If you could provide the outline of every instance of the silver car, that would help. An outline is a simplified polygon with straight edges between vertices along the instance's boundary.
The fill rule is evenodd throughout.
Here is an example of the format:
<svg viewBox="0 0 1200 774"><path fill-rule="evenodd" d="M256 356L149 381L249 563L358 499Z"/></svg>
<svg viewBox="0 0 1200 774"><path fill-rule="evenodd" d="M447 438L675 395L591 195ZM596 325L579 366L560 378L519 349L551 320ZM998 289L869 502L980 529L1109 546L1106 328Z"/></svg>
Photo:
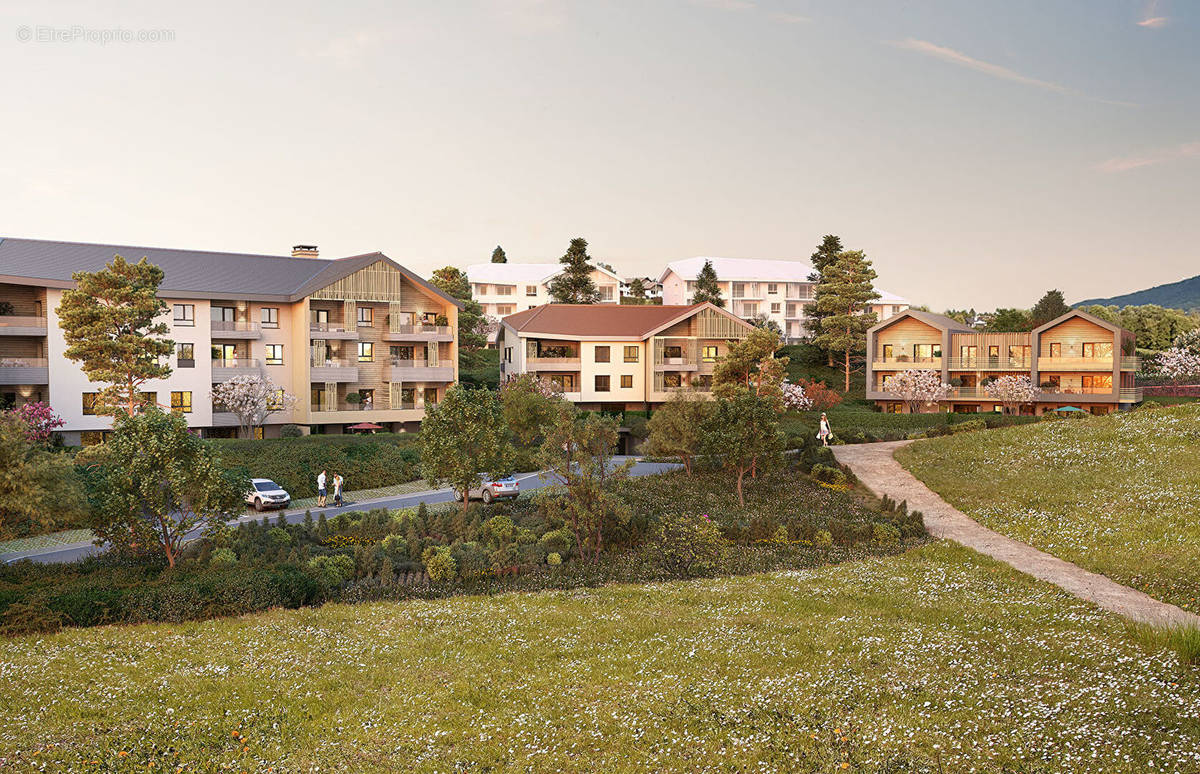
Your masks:
<svg viewBox="0 0 1200 774"><path fill-rule="evenodd" d="M498 499L515 499L519 494L519 482L511 474L497 477L484 477L479 487L473 488L468 493L468 498L482 500L485 504L489 504ZM462 502L462 491L455 491L454 496L456 501Z"/></svg>

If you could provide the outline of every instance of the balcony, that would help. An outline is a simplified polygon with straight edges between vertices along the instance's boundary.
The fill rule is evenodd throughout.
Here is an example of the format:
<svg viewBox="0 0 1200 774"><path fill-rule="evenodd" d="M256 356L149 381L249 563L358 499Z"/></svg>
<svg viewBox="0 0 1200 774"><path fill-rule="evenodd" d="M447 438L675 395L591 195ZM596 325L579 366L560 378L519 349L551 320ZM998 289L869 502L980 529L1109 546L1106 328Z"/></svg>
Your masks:
<svg viewBox="0 0 1200 774"><path fill-rule="evenodd" d="M577 355L573 357L528 357L526 360L526 370L531 371L576 371L580 370L581 360Z"/></svg>
<svg viewBox="0 0 1200 774"><path fill-rule="evenodd" d="M310 378L312 382L337 383L358 382L358 361L347 358L326 358L322 359L312 358L310 362Z"/></svg>
<svg viewBox="0 0 1200 774"><path fill-rule="evenodd" d="M695 359L686 357L672 357L662 356L654 366L655 372L673 371L671 372L684 371L692 372L700 370L700 365ZM713 364L707 364L710 372Z"/></svg>
<svg viewBox="0 0 1200 774"><path fill-rule="evenodd" d="M212 320L211 325L211 334L213 339L236 340L247 340L260 339L262 335L260 323L245 321Z"/></svg>
<svg viewBox="0 0 1200 774"><path fill-rule="evenodd" d="M977 357L971 358L951 357L948 361L948 370L993 371L1016 370L1029 371L1033 365L1033 358L1012 358L1011 357Z"/></svg>
<svg viewBox="0 0 1200 774"><path fill-rule="evenodd" d="M382 334L382 339L389 342L414 341L453 341L453 329L449 326L443 326L420 324L395 324L388 327Z"/></svg>
<svg viewBox="0 0 1200 774"><path fill-rule="evenodd" d="M347 327L343 323L310 321L310 338L322 340L357 340L359 337L356 325Z"/></svg>
<svg viewBox="0 0 1200 774"><path fill-rule="evenodd" d="M0 315L0 336L45 336L47 332L47 317L29 316Z"/></svg>
<svg viewBox="0 0 1200 774"><path fill-rule="evenodd" d="M415 359L410 360L402 359L392 359L389 364L388 380L392 382L450 382L454 380L454 368L450 365L431 364L429 360Z"/></svg>
<svg viewBox="0 0 1200 774"><path fill-rule="evenodd" d="M872 362L872 370L941 370L943 359L939 357L920 357L899 356L888 358L878 358Z"/></svg>
<svg viewBox="0 0 1200 774"><path fill-rule="evenodd" d="M1053 357L1039 357L1038 366L1040 372L1051 371L1112 371L1114 366L1113 358ZM1120 357L1120 370L1138 371L1141 367L1141 361L1139 357L1133 356Z"/></svg>
<svg viewBox="0 0 1200 774"><path fill-rule="evenodd" d="M48 360L44 358L22 358L0 357L0 385L39 385L48 384Z"/></svg>
<svg viewBox="0 0 1200 774"><path fill-rule="evenodd" d="M1143 390L1140 388L1129 388L1123 387L1119 389L1119 402L1141 402L1143 399Z"/></svg>
<svg viewBox="0 0 1200 774"><path fill-rule="evenodd" d="M402 402L393 406L373 404L369 406L359 403L352 404L342 401L310 404L310 422L340 422L349 423L370 422L374 423L420 421L424 416L425 408L415 402Z"/></svg>
<svg viewBox="0 0 1200 774"><path fill-rule="evenodd" d="M262 372L262 364L260 360L253 358L228 358L222 359L218 358L212 360L212 383L219 383L225 382L235 377L248 375L261 376Z"/></svg>

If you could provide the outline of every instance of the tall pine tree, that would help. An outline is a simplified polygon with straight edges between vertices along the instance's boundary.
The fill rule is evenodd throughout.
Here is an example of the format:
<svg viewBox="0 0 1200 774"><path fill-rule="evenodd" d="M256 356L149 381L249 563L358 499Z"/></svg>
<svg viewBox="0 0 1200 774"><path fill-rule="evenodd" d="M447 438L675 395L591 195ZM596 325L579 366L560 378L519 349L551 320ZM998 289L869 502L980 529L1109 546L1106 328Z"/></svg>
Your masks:
<svg viewBox="0 0 1200 774"><path fill-rule="evenodd" d="M458 312L458 338L460 354L460 367L464 354L486 346L487 338L483 331L485 322L483 310L480 304L473 300L469 281L465 273L452 265L437 270L431 275L430 283L445 293L464 302L464 307Z"/></svg>
<svg viewBox="0 0 1200 774"><path fill-rule="evenodd" d="M560 261L565 267L549 284L548 290L553 302L567 304L593 304L600 302L600 294L590 275L592 270L590 257L587 253L588 242L582 238L574 238Z"/></svg>
<svg viewBox="0 0 1200 774"><path fill-rule="evenodd" d="M1067 313L1071 309L1066 303L1062 291L1054 289L1047 291L1044 295L1031 310L1032 326L1038 327Z"/></svg>
<svg viewBox="0 0 1200 774"><path fill-rule="evenodd" d="M821 281L824 270L835 261L844 248L840 236L830 234L824 236L821 243L810 257L810 263L813 269L808 278L810 282L819 285ZM822 329L821 321L822 315L816 303L811 303L804 306L807 330L815 337L821 333ZM833 353L827 350L826 354L828 365L833 366Z"/></svg>
<svg viewBox="0 0 1200 774"><path fill-rule="evenodd" d="M828 352L836 353L844 376L844 391L850 391L850 375L856 368L855 361L865 349L866 331L876 323L876 315L870 311L871 301L880 297L873 287L873 280L878 276L862 251L842 251L834 261L825 265L814 303L821 315L821 332L817 335L816 344Z"/></svg>
<svg viewBox="0 0 1200 774"><path fill-rule="evenodd" d="M721 295L721 291L717 275L711 261L707 260L698 274L692 299L692 303L709 302L718 307L724 308L725 302Z"/></svg>
<svg viewBox="0 0 1200 774"><path fill-rule="evenodd" d="M491 261L493 263L507 263L507 260L505 252L501 246L497 245L492 254Z"/></svg>

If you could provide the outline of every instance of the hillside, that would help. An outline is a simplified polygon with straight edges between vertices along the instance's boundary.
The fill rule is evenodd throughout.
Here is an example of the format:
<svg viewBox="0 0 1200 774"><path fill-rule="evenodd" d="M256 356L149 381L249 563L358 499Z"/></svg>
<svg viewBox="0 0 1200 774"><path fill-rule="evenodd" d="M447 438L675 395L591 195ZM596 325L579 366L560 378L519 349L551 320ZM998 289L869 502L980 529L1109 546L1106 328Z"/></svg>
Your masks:
<svg viewBox="0 0 1200 774"><path fill-rule="evenodd" d="M1200 308L1200 275L1179 281L1160 285L1138 291L1108 298L1097 298L1084 300L1076 303L1076 307L1095 304L1123 306L1151 304L1188 311Z"/></svg>

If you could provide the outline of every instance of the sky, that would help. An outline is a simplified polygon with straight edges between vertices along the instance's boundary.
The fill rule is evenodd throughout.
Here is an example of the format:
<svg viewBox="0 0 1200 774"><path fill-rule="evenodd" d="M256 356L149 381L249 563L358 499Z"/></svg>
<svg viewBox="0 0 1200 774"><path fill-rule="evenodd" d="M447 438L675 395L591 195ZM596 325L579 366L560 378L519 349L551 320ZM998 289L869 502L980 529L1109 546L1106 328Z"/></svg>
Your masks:
<svg viewBox="0 0 1200 774"><path fill-rule="evenodd" d="M440 2L6 2L0 6L0 236L284 254L295 244L317 244L325 258L379 250L417 272L486 261L499 243L512 261L556 261L574 236L588 239L591 255L628 275L659 273L667 262L696 255L806 260L824 234L833 233L874 261L880 287L935 309L1032 305L1047 288L1061 288L1069 301L1118 294L1200 273L1200 2L1084 0L978 2L746 0L449 0Z"/></svg>

